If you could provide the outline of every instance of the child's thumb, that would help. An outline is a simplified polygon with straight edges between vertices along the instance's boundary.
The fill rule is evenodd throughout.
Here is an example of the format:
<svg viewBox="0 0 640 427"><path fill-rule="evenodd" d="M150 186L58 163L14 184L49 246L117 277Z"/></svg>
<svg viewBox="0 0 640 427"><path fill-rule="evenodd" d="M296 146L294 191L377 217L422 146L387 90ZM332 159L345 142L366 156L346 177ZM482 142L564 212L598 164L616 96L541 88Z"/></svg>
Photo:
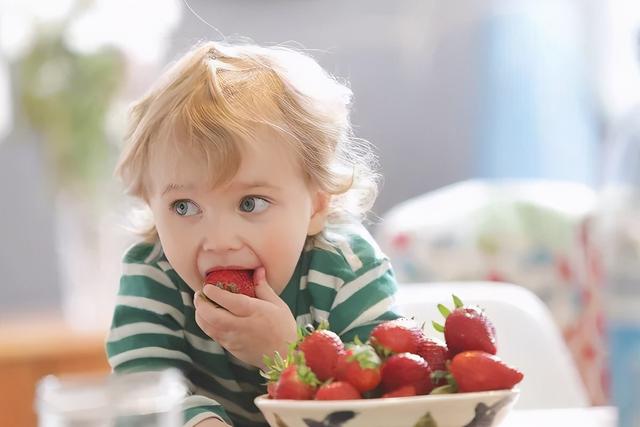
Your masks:
<svg viewBox="0 0 640 427"><path fill-rule="evenodd" d="M254 271L253 281L254 279L256 298L267 301L275 302L279 300L278 296L271 287L268 283L266 279L266 272L263 266Z"/></svg>

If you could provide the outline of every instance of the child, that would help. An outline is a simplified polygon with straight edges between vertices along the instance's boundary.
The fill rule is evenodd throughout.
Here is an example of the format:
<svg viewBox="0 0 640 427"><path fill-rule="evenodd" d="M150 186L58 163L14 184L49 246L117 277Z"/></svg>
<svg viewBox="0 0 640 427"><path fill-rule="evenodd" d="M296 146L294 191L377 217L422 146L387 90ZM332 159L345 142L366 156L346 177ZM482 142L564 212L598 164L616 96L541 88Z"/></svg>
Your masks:
<svg viewBox="0 0 640 427"><path fill-rule="evenodd" d="M342 340L367 339L374 325L398 317L391 309L396 286L389 262L359 222L359 216L369 209L376 194L372 155L366 144L352 137L349 119L350 90L329 76L311 58L288 49L208 42L195 47L170 69L159 83L132 108L127 143L117 169L129 193L141 199L152 213L153 225L144 233L145 240L129 249L125 256L120 288L107 348L110 363L116 372L178 367L189 380L190 393L185 402L185 426L263 426L267 424L252 400L267 390L259 372L264 354L286 353L288 343L295 340L297 327L326 320ZM202 285L207 273L215 269L252 269L257 298ZM196 296L202 291L214 304Z"/></svg>

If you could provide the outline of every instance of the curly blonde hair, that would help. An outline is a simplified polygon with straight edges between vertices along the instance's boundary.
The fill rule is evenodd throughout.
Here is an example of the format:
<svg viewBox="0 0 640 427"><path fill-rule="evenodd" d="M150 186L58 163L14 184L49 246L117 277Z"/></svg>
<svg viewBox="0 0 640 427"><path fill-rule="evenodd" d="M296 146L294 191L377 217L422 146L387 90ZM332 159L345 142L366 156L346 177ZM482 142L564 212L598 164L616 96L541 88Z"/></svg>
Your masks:
<svg viewBox="0 0 640 427"><path fill-rule="evenodd" d="M282 134L283 143L287 143L299 158L307 181L332 195L327 224L363 219L377 197L377 159L369 143L353 136L349 115L352 91L326 72L309 55L284 47L263 47L251 44L228 44L216 42L205 42L197 45L169 68L147 94L134 103L130 111L125 144L115 172L123 182L127 193L147 202L149 191L147 175L149 156L154 144L163 135L170 135L179 130L186 138L171 139L176 143L200 150L209 165L212 185L234 176L240 164L239 144L254 137L260 128L266 126ZM141 232L149 240L157 239L157 233L152 223Z"/></svg>

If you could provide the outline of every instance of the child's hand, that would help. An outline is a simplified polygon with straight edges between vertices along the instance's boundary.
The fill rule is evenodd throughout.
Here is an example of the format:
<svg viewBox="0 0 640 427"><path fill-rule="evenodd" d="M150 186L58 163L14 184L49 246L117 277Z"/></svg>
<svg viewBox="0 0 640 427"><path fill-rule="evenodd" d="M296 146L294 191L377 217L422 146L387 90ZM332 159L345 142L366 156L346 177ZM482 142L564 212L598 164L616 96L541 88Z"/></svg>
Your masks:
<svg viewBox="0 0 640 427"><path fill-rule="evenodd" d="M252 298L245 295L232 293L218 288L212 285L205 286L202 292L220 307L205 301L196 294L194 300L196 311L196 322L204 332L239 359L244 362L260 368L264 368L262 360L264 354L272 355L276 351L286 355L288 344L296 340L297 334L296 322L288 306L273 290L267 282L264 268L259 268L254 273L254 281L256 285L256 298Z"/></svg>

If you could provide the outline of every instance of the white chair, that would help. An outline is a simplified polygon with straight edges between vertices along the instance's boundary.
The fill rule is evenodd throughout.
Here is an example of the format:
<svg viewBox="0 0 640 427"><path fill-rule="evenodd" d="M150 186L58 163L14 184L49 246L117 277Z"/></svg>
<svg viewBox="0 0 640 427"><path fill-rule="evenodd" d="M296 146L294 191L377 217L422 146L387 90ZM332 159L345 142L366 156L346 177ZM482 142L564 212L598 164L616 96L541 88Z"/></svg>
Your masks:
<svg viewBox="0 0 640 427"><path fill-rule="evenodd" d="M522 409L578 407L588 406L588 397L570 353L555 324L548 309L537 296L525 288L510 284L491 282L444 282L440 283L399 284L397 304L398 311L406 316L413 317L420 323L425 322L424 328L429 336L445 339L443 334L435 331L431 325L432 319L442 324L443 318L437 308L438 302L453 308L452 294L456 295L466 304L477 304L484 309L496 328L498 355L506 362L521 370L526 375L519 387L522 393L516 407Z"/></svg>

